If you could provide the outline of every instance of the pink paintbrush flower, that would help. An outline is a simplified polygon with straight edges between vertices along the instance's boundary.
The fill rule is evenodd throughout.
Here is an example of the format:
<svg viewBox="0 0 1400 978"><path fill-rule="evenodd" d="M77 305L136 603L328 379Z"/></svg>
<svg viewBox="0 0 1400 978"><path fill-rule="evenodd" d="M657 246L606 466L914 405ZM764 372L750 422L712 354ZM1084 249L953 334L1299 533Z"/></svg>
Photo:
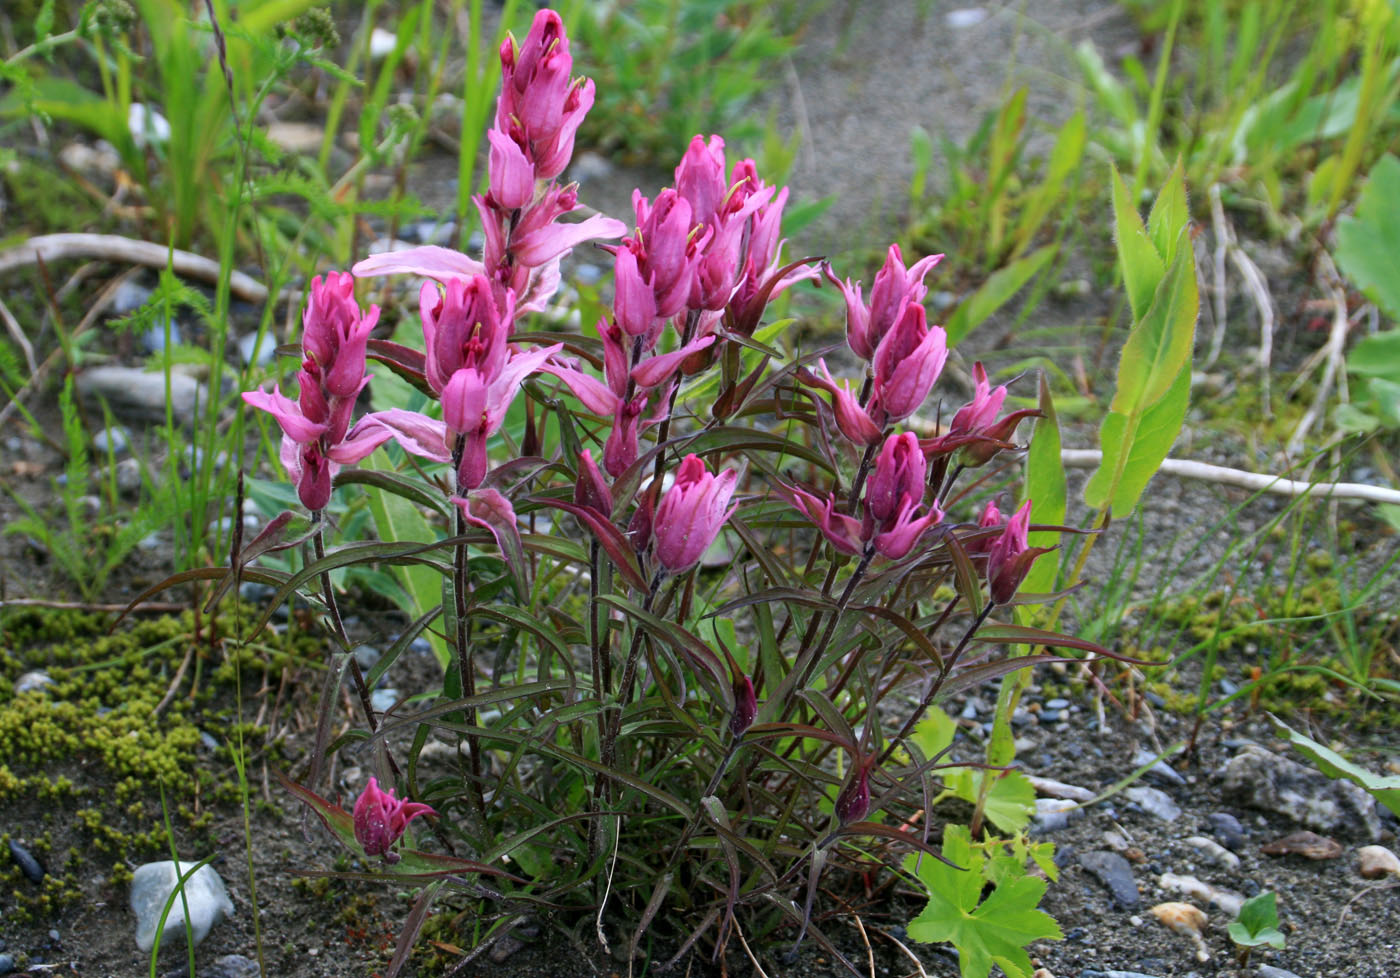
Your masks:
<svg viewBox="0 0 1400 978"><path fill-rule="evenodd" d="M371 777L355 804L353 811L354 835L368 856L383 856L386 862L397 863L400 857L391 848L403 835L408 825L414 818L424 815L437 815L436 811L427 804L398 799L393 788L386 792L380 789L376 778Z"/></svg>
<svg viewBox="0 0 1400 978"><path fill-rule="evenodd" d="M702 460L693 453L685 458L677 470L672 488L663 495L656 509L653 532L656 559L664 569L673 574L679 574L693 567L713 541L733 510L727 508L735 490L737 472L728 469L717 476L708 472Z"/></svg>
<svg viewBox="0 0 1400 978"><path fill-rule="evenodd" d="M901 318L881 340L874 357L874 383L870 414L876 421L896 422L907 418L921 407L939 376L948 356L945 331L939 326L927 326L925 309L919 304L906 304Z"/></svg>
<svg viewBox="0 0 1400 978"><path fill-rule="evenodd" d="M1028 534L1032 502L1028 499L1010 519L1001 535L993 541L987 551L986 573L991 601L999 605L1010 601L1029 572L1036 558L1051 548L1029 547Z"/></svg>
<svg viewBox="0 0 1400 978"><path fill-rule="evenodd" d="M911 432L889 436L885 441L877 458L865 491L866 510L882 525L890 524L898 516L905 497L910 499L916 506L922 502L926 488L927 464L916 435Z"/></svg>

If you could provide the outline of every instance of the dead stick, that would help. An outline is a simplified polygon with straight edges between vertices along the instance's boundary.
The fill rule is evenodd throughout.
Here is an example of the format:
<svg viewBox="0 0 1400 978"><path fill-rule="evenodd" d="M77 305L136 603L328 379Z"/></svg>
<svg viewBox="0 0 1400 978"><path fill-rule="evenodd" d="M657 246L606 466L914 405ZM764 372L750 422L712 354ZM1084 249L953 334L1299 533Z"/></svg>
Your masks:
<svg viewBox="0 0 1400 978"><path fill-rule="evenodd" d="M47 263L74 258L93 258L162 268L169 264L178 275L217 283L221 270L219 263L203 256L151 242L114 235L83 233L57 233L33 237L23 244L0 253L0 274L40 262ZM266 302L269 290L262 284L246 274L235 270L230 272L229 282L230 290L237 298L256 304Z"/></svg>

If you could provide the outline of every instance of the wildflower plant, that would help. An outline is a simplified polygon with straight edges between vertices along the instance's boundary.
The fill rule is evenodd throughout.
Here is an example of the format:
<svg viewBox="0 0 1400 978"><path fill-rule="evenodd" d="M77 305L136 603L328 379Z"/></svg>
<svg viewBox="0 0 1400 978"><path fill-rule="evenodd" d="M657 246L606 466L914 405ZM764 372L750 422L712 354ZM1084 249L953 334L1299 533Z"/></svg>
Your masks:
<svg viewBox="0 0 1400 978"><path fill-rule="evenodd" d="M390 970L398 971L434 900L470 901L486 923L544 907L568 911L614 950L635 954L644 935L684 953L722 955L737 930L769 941L814 939L833 955L818 886L845 867L945 858L919 817L949 764L911 735L931 706L957 692L1054 658L1052 648L1109 654L1090 643L1013 623L1021 583L1045 549L1028 540L1063 528L1033 524L1035 500L975 506L964 474L985 467L980 488L1005 471L1027 411L1002 412L1006 388L991 388L979 364L974 401L945 404L935 392L950 353L944 329L928 321L922 281L938 255L906 263L896 246L866 295L817 259L784 260L781 224L788 191L765 183L751 160L730 161L721 137L695 137L676 168L673 187L634 196L631 220L565 218L580 208L575 185L562 183L578 126L595 97L592 81L575 78L563 21L543 9L522 42L510 37L500 50L503 84L489 138L488 191L474 199L486 241L480 258L433 246L365 257L353 275L409 277L417 288L422 350L369 335L382 310L357 306L352 278L335 272L311 284L295 401L276 388L244 395L283 428L282 461L311 517L308 566L282 578L275 604L299 593L327 616L331 641L321 730L307 785L291 786L353 850L392 858L366 863L372 873L424 885ZM427 565L442 576L442 603L415 620L367 677L351 655L330 572L362 563ZM446 531L436 540L337 541L323 512L337 485L405 497ZM338 679L348 668L358 691L364 724L334 746L372 752L375 778L350 815L316 795ZM848 349L796 355L767 308L784 289L826 278L846 295ZM566 254L591 242L613 256L612 309L580 336L541 316L559 290ZM424 630L440 635L451 652L442 684L384 715L371 704L371 685ZM428 409L355 412L369 362L403 377L431 399ZM444 854L392 860L395 842L419 813ZM391 439L413 457L401 472L356 472L350 466ZM429 777L424 745L444 737L459 747L460 768ZM274 521L234 562L289 544L290 512Z"/></svg>

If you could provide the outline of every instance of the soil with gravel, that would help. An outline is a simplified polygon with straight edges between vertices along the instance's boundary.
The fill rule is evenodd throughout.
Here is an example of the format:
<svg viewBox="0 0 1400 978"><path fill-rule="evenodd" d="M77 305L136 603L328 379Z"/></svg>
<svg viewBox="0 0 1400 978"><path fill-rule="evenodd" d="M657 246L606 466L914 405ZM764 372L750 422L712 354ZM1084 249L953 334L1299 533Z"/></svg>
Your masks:
<svg viewBox="0 0 1400 978"><path fill-rule="evenodd" d="M1041 905L1059 921L1066 939L1031 946L1036 964L1058 978L1124 970L1162 978L1254 978L1265 964L1308 978L1400 975L1400 887L1382 888L1357 875L1355 849L1375 841L1396 849L1396 823L1385 819L1377 841L1358 823L1331 832L1344 855L1325 861L1264 855L1259 846L1302 827L1276 812L1252 810L1226 798L1213 773L1248 740L1284 753L1266 720L1243 701L1209 714L1193 756L1174 759L1179 781L1142 781L1163 790L1182 812L1168 823L1115 793L1046 838L1057 844L1061 875ZM1121 6L1101 0L982 5L988 17L969 27L949 26L955 2L838 3L813 20L773 100L781 126L801 131L804 145L791 181L795 198L836 197L825 217L794 242L794 253L809 254L892 237L912 169L907 152L908 128L916 122L961 142L1013 84L1031 84L1030 114L1052 127L1073 106L1070 49L1087 36L1108 52L1140 40ZM301 811L259 768L249 774L273 805L257 805L250 817L257 912L246 880L243 811L217 810L211 831L221 844L217 866L237 909L195 951L201 978L238 974L223 955L264 956L264 974L298 978L382 973L412 895L372 887L292 885L298 871L335 866L338 848L316 825L304 836ZM1188 738L1190 722L1165 708L1132 717L1109 701L1100 728L1093 691L1076 693L1058 721L1042 721L1048 698L1033 685L1017 763L1028 773L1102 792L1133 773L1135 753ZM81 905L42 922L17 923L8 896L0 893L0 955L24 956L32 973L124 976L148 973L147 957L136 950L125 893L92 880ZM1146 596L1166 570L1189 581L1218 561L1227 541L1207 539L1216 520L1245 499L1240 492L1159 478L1144 500L1146 566L1134 593ZM829 902L817 922L861 974L955 976L959 968L949 948L914 945L902 929L919 908L911 897L894 896L856 916ZM1230 915L1205 904L1204 961L1194 941L1157 923L1149 908L1181 897L1160 886L1166 874L1187 875L1246 895L1266 889L1277 893L1287 948L1257 952L1242 966L1225 931ZM571 940L550 921L538 921L454 973L495 978L556 978L644 973L603 953L586 925ZM785 946L754 948L762 970L736 951L717 965L695 958L676 973L790 976L804 978L848 973L811 940L795 962L784 958ZM62 465L57 453L10 422L5 485L40 500ZM21 537L0 537L0 571L8 597L43 597L60 591L53 572ZM79 844L80 835L48 806L33 801L0 814L0 831L18 840L50 832L54 853ZM607 166L584 181L583 198L610 213L625 213L632 185L655 189L666 177ZM1208 865L1185 839L1210 833L1212 814L1236 815L1246 834L1237 871ZM1080 861L1085 854L1105 850L1110 830L1122 838L1139 905L1126 907ZM1366 756L1377 771L1400 763L1393 732L1352 729L1329 720L1323 733L1378 748ZM106 598L122 603L159 573L139 566L114 578ZM408 659L388 676L402 690L432 684L432 662ZM1050 313L1065 322L1098 320L1102 302L1048 304ZM437 159L419 168L414 181L431 204L436 174L455 173L455 162ZM333 776L338 793L353 795L365 774L352 753ZM1244 529L1263 524L1284 504L1266 499L1249 503L1239 516ZM294 756L311 742L308 725L289 721L283 748ZM1111 548L1103 547L1090 567L1090 581L1111 577ZM1007 344L1009 319L988 325L987 349ZM184 974L183 955L162 955L160 974ZM1347 511L1375 538L1388 533L1363 512ZM976 706L960 700L947 708L976 726ZM934 824L967 816L954 804L931 813ZM7 493L0 501L0 521L14 519L19 511ZM288 712L306 718L314 707L308 691ZM1226 661L1227 673L1240 678L1253 662ZM860 883L834 882L837 894L852 895ZM968 737L959 749L973 760L977 740ZM1303 335L1296 316L1280 332ZM459 943L469 944L473 921L466 919ZM1192 689L1190 673L1174 681ZM1066 682L1046 673L1037 682Z"/></svg>

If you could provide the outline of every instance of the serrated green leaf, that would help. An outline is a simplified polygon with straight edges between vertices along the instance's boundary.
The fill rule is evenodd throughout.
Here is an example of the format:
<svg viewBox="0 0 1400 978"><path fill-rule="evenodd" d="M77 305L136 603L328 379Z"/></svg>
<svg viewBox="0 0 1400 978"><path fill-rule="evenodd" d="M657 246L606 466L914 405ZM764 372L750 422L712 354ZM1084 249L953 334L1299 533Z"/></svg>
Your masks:
<svg viewBox="0 0 1400 978"><path fill-rule="evenodd" d="M1022 831L1029 824L1035 809L1035 791L1025 775L1015 770L1002 771L980 771L970 772L972 785L976 790L970 800L975 803L976 794L984 780L991 779L984 803L984 814L1001 831L1008 834Z"/></svg>
<svg viewBox="0 0 1400 978"><path fill-rule="evenodd" d="M969 830L965 826L949 825L944 829L943 856L963 871L931 858L906 857L904 867L917 875L925 887L930 901L921 914L907 926L910 938L925 943L950 942L958 949L961 978L987 978L994 966L999 966L1009 978L1029 978L1032 966L1024 946L1038 939L1059 939L1063 936L1053 918L1036 908L1046 889L1045 881L1027 875L997 885L984 902L980 900L984 883L986 858L981 850L972 846Z"/></svg>
<svg viewBox="0 0 1400 978"><path fill-rule="evenodd" d="M1335 254L1339 268L1349 278L1393 320L1400 320L1400 219L1400 159L1388 153L1374 164L1357 203L1354 217L1343 217L1337 222Z"/></svg>

